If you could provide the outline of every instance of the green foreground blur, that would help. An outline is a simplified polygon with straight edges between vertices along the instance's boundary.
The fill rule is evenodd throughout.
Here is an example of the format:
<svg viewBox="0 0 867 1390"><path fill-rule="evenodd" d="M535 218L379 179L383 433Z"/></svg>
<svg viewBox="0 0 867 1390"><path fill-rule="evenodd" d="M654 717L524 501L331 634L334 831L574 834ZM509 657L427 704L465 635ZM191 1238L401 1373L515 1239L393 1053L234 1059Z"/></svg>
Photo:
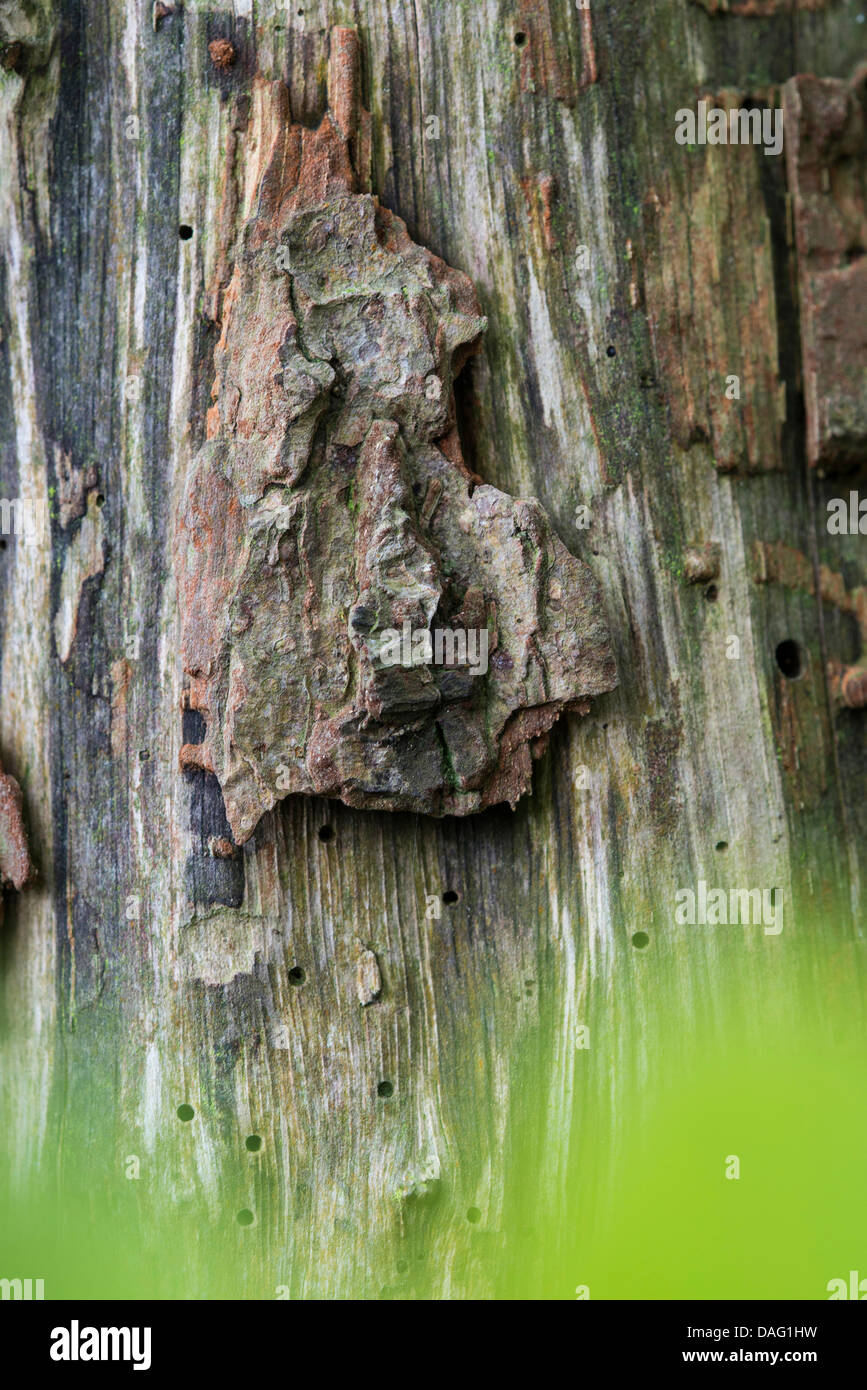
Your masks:
<svg viewBox="0 0 867 1390"><path fill-rule="evenodd" d="M557 1053L538 1045L514 1061L511 1074L511 1148L502 1158L505 1201L496 1221L479 1212L468 1222L465 1198L445 1190L432 1219L454 1221L455 1243L467 1253L457 1264L461 1298L628 1299L829 1299L833 1280L867 1279L867 1111L863 980L858 946L808 952L772 943L778 967L769 984L747 992L742 980L756 980L742 962L710 990L715 1016L703 1025L677 1003L677 990L661 991L662 969L648 979L653 1006L624 1049L608 1005L588 999L589 1046L574 1048L568 1125L551 1132L551 1095L563 1093L563 1064L538 1060ZM206 1205L160 1206L160 1194L148 1191L146 1162L137 1181L117 1181L114 1138L93 1134L85 1165L64 1150L64 1197L44 1179L6 1199L0 1227L0 1277L43 1278L47 1299L167 1299L274 1298L293 1265L291 1248L282 1252L272 1282L247 1277L257 1243L268 1237L260 1221L246 1229ZM437 1271L424 1265L422 1229L418 1265L377 1293L359 1283L356 1297L424 1298L437 1289ZM626 1005L642 997L639 982Z"/></svg>

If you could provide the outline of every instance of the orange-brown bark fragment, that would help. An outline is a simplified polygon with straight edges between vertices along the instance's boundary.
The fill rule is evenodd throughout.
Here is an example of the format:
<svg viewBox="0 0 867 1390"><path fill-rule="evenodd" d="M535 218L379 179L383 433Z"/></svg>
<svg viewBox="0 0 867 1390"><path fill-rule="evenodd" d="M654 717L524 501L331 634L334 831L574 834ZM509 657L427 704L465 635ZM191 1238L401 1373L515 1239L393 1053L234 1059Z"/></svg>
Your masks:
<svg viewBox="0 0 867 1390"><path fill-rule="evenodd" d="M17 890L21 890L31 879L33 872L22 814L22 793L17 781L9 775L4 773L0 764L0 885L10 884Z"/></svg>
<svg viewBox="0 0 867 1390"><path fill-rule="evenodd" d="M221 71L227 71L235 61L235 51L231 43L225 39L217 39L209 42L208 49L214 67Z"/></svg>
<svg viewBox="0 0 867 1390"><path fill-rule="evenodd" d="M186 771L193 770L201 770L212 774L216 773L211 751L205 744L183 744L179 752L179 764L182 770Z"/></svg>
<svg viewBox="0 0 867 1390"><path fill-rule="evenodd" d="M681 147L670 171L645 201L645 296L654 350L677 444L684 450L699 442L709 442L719 471L753 473L782 469L781 433L785 414L785 392L779 362L772 238L760 182L760 169L752 146L706 147L700 153ZM727 90L705 96L709 104L726 110L743 105L743 94ZM753 289L745 305L742 290L746 283Z"/></svg>
<svg viewBox="0 0 867 1390"><path fill-rule="evenodd" d="M360 52L357 32L352 28L338 26L332 29L328 73L328 90L329 108L335 123L345 141L350 142L356 138L358 126L359 107Z"/></svg>
<svg viewBox="0 0 867 1390"><path fill-rule="evenodd" d="M830 661L828 672L830 691L835 702L852 709L863 708L867 703L867 667L856 665L847 667Z"/></svg>
<svg viewBox="0 0 867 1390"><path fill-rule="evenodd" d="M787 170L797 244L808 462L829 472L867 467L867 116L863 86L805 75L789 79L784 89Z"/></svg>
<svg viewBox="0 0 867 1390"><path fill-rule="evenodd" d="M113 661L111 668L112 695L111 702L110 744L113 758L120 758L125 756L128 725L128 694L133 672L132 664L124 657Z"/></svg>

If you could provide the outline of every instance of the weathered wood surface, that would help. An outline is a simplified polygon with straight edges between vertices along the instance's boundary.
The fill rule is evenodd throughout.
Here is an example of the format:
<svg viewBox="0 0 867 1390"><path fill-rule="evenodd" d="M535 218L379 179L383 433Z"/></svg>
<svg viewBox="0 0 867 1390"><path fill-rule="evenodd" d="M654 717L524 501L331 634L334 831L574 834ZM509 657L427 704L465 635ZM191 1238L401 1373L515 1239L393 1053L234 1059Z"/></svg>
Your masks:
<svg viewBox="0 0 867 1390"><path fill-rule="evenodd" d="M824 669L862 656L852 593L867 580L862 537L828 535L824 508L851 480L806 474L795 255L787 212L784 162L752 149L685 150L673 141L675 111L704 95L778 105L779 86L798 72L849 79L867 55L867 30L844 4L738 16L687 0L487 3L189 3L153 24L149 6L45 1L3 7L0 38L21 44L0 77L0 317L0 494L52 501L51 546L8 543L1 556L0 757L21 784L37 883L7 898L2 942L4 1135L16 1168L88 1161L106 1199L138 1203L143 1225L203 1201L215 1242L231 1254L237 1296L358 1296L487 1296L501 1287L516 1154L530 1155L537 1215L551 1215L580 1156L584 1110L674 1060L653 1046L672 1007L688 1022L713 1013L722 969L756 1000L812 909L825 911L815 950L849 954L863 933L864 712L834 705ZM458 417L468 466L506 492L538 496L564 543L591 566L602 586L621 685L585 718L556 727L529 800L462 820L375 813L297 797L281 804L234 855L208 849L228 834L218 785L202 772L179 773L179 748L201 739L201 718L185 711L170 522L183 463L204 439L221 289L228 282L258 130L250 100L254 74L287 80L293 120L316 124L324 111L329 26L357 24L370 129L370 186L422 244L471 277L490 328L458 385ZM787 918L782 936L699 934L673 926L674 891L697 881L783 887ZM709 583L687 583L688 547L717 544L720 573ZM188 1295L208 1290L207 1235L188 1245ZM774 656L783 641L798 642L805 670L790 681ZM230 40L235 62L220 67L207 45ZM127 1155L141 1157L140 1182L125 1182ZM740 400L725 399L730 374L740 376ZM591 1050L575 1048L580 1025L590 1026Z"/></svg>

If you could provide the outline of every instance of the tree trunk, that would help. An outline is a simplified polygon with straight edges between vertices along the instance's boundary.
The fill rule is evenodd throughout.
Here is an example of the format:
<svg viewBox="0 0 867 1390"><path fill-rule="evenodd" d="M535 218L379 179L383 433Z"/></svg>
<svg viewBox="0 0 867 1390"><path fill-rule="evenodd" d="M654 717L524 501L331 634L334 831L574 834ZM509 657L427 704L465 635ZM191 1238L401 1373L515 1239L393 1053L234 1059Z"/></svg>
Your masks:
<svg viewBox="0 0 867 1390"><path fill-rule="evenodd" d="M46 1293L256 1298L573 1296L659 1289L658 1272L615 1276L597 1261L625 1192L676 1203L664 1157L635 1138L699 1055L719 1061L725 1038L753 1059L815 1009L818 1032L853 1015L849 992L863 945L865 558L863 535L830 532L827 503L856 490L866 456L864 335L825 331L826 274L845 275L844 303L856 302L866 234L861 128L818 146L808 74L837 81L828 98L857 110L867 34L847 4L517 0L517 4L237 0L232 9L11 0L0 17L3 150L0 159L0 496L48 508L48 533L3 537L0 696L1 766L19 785L35 879L6 893L2 943L3 1124L15 1213L59 1197L70 1244L56 1259L38 1230L10 1238L47 1277ZM180 756L204 737L181 654L187 602L177 568L179 494L205 438L226 299L270 129L255 96L258 77L286 82L292 121L312 129L325 115L332 25L357 27L363 66L352 152L360 179L424 246L473 282L488 329L456 382L457 422L467 468L509 495L538 498L560 540L598 579L619 682L584 715L563 711L519 804L442 817L290 794L234 845L218 779ZM703 99L716 108L784 108L786 152L676 142L676 113ZM775 891L779 917L716 929L677 920L675 894L700 885ZM809 198L823 177L855 231L846 246L821 250ZM692 1092L684 1085L669 1135L671 1163L685 1162ZM791 1274L794 1292L820 1297L825 1267ZM695 1273L672 1258L666 1288L683 1297ZM735 1124L712 1151L716 1174L738 1142ZM780 1287L782 1257L771 1259L756 1295ZM738 1297L744 1279L721 1272L713 1291Z"/></svg>

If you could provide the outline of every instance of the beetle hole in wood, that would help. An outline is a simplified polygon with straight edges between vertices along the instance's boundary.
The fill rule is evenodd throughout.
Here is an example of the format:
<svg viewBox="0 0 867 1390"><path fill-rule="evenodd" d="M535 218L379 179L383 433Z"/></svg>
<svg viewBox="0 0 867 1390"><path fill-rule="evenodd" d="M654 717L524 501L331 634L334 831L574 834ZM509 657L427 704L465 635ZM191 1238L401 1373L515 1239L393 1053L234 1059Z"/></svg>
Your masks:
<svg viewBox="0 0 867 1390"><path fill-rule="evenodd" d="M192 238L193 234L193 228L188 224L180 224L178 230L179 238L182 240L188 240Z"/></svg>
<svg viewBox="0 0 867 1390"><path fill-rule="evenodd" d="M718 587L714 584L709 584L704 591L704 597L707 602L716 602L718 598Z"/></svg>
<svg viewBox="0 0 867 1390"><path fill-rule="evenodd" d="M290 984L296 987L302 985L306 978L305 970L299 966L292 966L288 972L288 977Z"/></svg>
<svg viewBox="0 0 867 1390"><path fill-rule="evenodd" d="M381 1098L388 1098L392 1096L394 1092L394 1087L392 1082L385 1080L378 1083L377 1090L377 1095Z"/></svg>
<svg viewBox="0 0 867 1390"><path fill-rule="evenodd" d="M252 1153L258 1153L262 1148L263 1141L260 1136L255 1134L250 1134L245 1140L245 1148Z"/></svg>
<svg viewBox="0 0 867 1390"><path fill-rule="evenodd" d="M323 843L331 842L334 838L334 830L333 826L327 824L320 827L318 831L318 838Z"/></svg>
<svg viewBox="0 0 867 1390"><path fill-rule="evenodd" d="M633 934L632 939L632 943L636 948L641 949L645 948L649 943L649 937L647 933L640 931Z"/></svg>
<svg viewBox="0 0 867 1390"><path fill-rule="evenodd" d="M785 678L789 680L795 680L803 676L805 663L803 650L794 639L785 639L776 646L775 656L778 667Z"/></svg>
<svg viewBox="0 0 867 1390"><path fill-rule="evenodd" d="M610 358L616 357L616 347L613 345L609 345L606 349L606 355Z"/></svg>
<svg viewBox="0 0 867 1390"><path fill-rule="evenodd" d="M458 892L452 889L450 889L443 892L442 897L443 904L450 906L456 904L459 900L459 896Z"/></svg>

